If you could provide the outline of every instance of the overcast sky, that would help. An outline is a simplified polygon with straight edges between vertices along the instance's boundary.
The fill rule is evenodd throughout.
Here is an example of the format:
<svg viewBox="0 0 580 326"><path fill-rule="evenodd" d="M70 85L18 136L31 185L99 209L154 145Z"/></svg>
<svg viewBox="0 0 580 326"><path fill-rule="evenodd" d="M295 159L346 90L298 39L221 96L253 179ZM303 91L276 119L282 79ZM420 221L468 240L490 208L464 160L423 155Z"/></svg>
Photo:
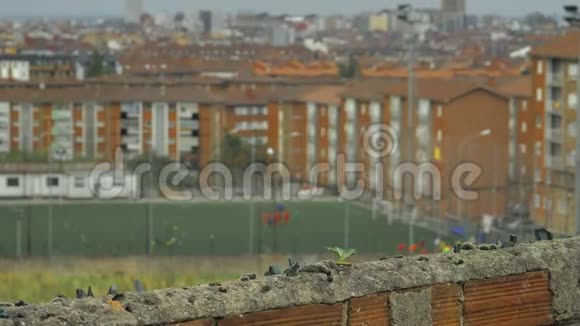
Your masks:
<svg viewBox="0 0 580 326"><path fill-rule="evenodd" d="M146 8L151 11L168 10L173 12L179 9L187 11L202 9L218 9L229 11L244 9L249 9L253 11L265 11L273 13L318 13L322 14L341 13L348 13L394 7L398 4L403 2L412 3L420 7L434 7L439 6L440 0L146 0ZM125 0L0 0L2 15L21 14L123 14ZM512 16L519 15L534 11L538 11L550 14L561 13L563 4L575 3L580 5L580 0L467 0L469 13L501 13Z"/></svg>

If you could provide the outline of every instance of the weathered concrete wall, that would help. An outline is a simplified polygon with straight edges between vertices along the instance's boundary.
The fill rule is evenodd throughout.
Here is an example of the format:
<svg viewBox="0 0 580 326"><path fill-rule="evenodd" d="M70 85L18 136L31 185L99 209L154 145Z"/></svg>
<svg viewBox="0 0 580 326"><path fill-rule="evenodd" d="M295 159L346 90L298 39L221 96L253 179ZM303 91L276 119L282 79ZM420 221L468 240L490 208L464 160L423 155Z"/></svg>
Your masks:
<svg viewBox="0 0 580 326"><path fill-rule="evenodd" d="M540 325L580 323L580 238L522 244L512 248L488 251L476 250L422 257L395 258L344 267L329 262L303 266L296 277L272 276L257 279L189 288L159 290L147 293L128 293L114 300L110 297L75 300L57 299L49 304L7 308L0 325L167 325L432 325Z"/></svg>

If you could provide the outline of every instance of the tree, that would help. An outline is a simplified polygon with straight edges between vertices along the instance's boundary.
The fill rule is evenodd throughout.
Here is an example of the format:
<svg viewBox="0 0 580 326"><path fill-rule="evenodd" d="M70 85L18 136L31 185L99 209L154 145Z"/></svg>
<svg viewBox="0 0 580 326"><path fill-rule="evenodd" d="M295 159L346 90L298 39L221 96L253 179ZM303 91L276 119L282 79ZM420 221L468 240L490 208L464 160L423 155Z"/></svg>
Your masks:
<svg viewBox="0 0 580 326"><path fill-rule="evenodd" d="M222 142L220 159L221 163L222 163L230 167L244 168L248 164L251 158L251 148L239 137L235 135L230 134L226 134Z"/></svg>
<svg viewBox="0 0 580 326"><path fill-rule="evenodd" d="M93 53L87 66L86 76L90 78L98 77L99 76L109 74L112 72L106 61L105 56L97 51L93 52Z"/></svg>
<svg viewBox="0 0 580 326"><path fill-rule="evenodd" d="M357 76L358 72L358 63L354 55L350 55L347 63L340 64L339 67L339 72L341 77L346 78L353 78Z"/></svg>
<svg viewBox="0 0 580 326"><path fill-rule="evenodd" d="M159 194L160 192L159 183L161 172L166 166L176 162L167 157L145 154L128 161L126 165L129 171L134 171L142 164L148 163L151 164L151 170L141 175L139 180L141 197L147 197L153 194Z"/></svg>
<svg viewBox="0 0 580 326"><path fill-rule="evenodd" d="M236 182L241 181L246 168L253 162L267 164L266 145L256 145L255 148L254 159L252 162L252 145L239 136L227 132L222 140L220 153L219 157L214 157L215 160L219 159L219 162L227 166L231 172Z"/></svg>

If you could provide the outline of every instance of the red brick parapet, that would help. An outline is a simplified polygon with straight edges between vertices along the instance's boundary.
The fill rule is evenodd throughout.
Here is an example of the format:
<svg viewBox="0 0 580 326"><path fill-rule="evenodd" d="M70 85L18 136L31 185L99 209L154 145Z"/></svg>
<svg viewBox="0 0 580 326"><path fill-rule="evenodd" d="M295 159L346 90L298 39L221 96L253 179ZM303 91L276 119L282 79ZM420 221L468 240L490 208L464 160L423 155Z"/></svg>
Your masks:
<svg viewBox="0 0 580 326"><path fill-rule="evenodd" d="M178 289L169 289L143 293L128 293L112 301L112 297L82 299L78 300L58 299L48 304L8 308L4 319L0 319L0 325L78 325L356 325L570 325L580 322L580 237L569 239L521 244L511 248L487 251L475 250L421 257L394 258L346 267L327 262L302 267L297 276L272 276L251 280Z"/></svg>

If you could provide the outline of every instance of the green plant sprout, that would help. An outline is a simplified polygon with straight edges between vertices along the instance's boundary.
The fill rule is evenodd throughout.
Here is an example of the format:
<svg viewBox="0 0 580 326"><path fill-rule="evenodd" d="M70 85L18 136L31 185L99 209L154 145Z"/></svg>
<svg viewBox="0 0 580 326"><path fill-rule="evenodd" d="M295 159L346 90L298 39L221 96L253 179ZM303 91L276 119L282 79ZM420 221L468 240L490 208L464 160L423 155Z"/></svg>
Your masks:
<svg viewBox="0 0 580 326"><path fill-rule="evenodd" d="M345 261L348 259L353 256L357 253L355 249L344 249L337 247L328 247L327 250L328 250L335 253L338 257L338 261L336 263L339 265L345 265L349 266L353 264L352 263Z"/></svg>

